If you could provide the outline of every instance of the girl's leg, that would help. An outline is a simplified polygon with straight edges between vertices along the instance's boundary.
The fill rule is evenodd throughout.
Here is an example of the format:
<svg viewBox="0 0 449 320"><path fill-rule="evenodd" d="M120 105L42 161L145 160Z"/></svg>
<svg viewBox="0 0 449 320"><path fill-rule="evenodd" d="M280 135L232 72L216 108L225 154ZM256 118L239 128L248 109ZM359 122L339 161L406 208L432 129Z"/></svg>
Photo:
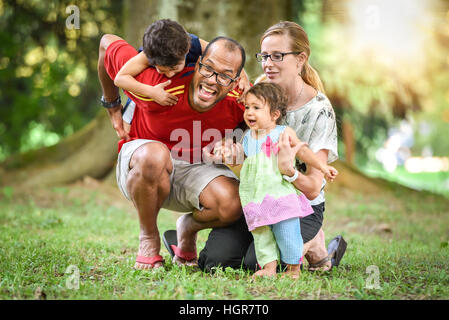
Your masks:
<svg viewBox="0 0 449 320"><path fill-rule="evenodd" d="M287 264L287 273L295 278L299 276L300 270L300 262L303 252L303 240L301 234L300 224L298 218L294 218L285 220L271 226L278 246L280 251L280 257L283 262Z"/></svg>
<svg viewBox="0 0 449 320"><path fill-rule="evenodd" d="M263 269L258 271L254 274L254 277L263 276L272 276L276 275L276 270L278 258L278 252L275 239L271 230L269 226L263 226L256 229L252 231L254 241L256 256L258 262Z"/></svg>

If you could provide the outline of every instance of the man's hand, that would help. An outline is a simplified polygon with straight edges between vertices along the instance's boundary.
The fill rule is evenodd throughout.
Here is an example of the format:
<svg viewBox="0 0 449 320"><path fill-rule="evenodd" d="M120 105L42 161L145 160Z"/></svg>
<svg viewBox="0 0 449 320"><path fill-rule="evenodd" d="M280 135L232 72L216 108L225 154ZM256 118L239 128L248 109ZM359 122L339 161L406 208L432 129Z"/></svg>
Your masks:
<svg viewBox="0 0 449 320"><path fill-rule="evenodd" d="M232 139L226 139L207 146L203 148L203 158L207 163L224 164L231 166L236 166L242 164L244 159L244 155L243 146L239 143L233 143Z"/></svg>
<svg viewBox="0 0 449 320"><path fill-rule="evenodd" d="M167 81L154 86L154 87L148 86L151 87L151 91L149 92L148 96L152 98L159 104L163 106L171 106L175 105L178 101L178 97L172 94L165 91L164 88L169 85L171 84L171 80L167 80Z"/></svg>
<svg viewBox="0 0 449 320"><path fill-rule="evenodd" d="M122 105L119 105L118 107L112 108L107 109L112 125L118 136L121 139L129 140L130 138L129 134L125 131L123 124L122 114L121 109L122 111Z"/></svg>
<svg viewBox="0 0 449 320"><path fill-rule="evenodd" d="M244 150L242 144L238 143L233 143L232 139L226 139L218 149L219 150L214 150L214 154L216 151L216 153L221 154L224 164L225 164L232 167L237 166L243 164L244 158Z"/></svg>

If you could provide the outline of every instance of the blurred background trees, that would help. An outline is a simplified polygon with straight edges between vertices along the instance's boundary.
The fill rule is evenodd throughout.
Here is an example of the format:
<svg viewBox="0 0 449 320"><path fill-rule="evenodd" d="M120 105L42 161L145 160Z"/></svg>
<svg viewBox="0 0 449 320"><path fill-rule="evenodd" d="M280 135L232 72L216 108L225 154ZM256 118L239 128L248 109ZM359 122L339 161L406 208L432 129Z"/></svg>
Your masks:
<svg viewBox="0 0 449 320"><path fill-rule="evenodd" d="M318 70L337 115L341 158L368 173L412 175L403 166L409 157L431 156L448 157L449 141L445 136L449 131L449 45L449 5L444 1L330 0L241 1L237 0L176 0L66 1L0 0L0 161L4 176L14 167L46 168L44 176L55 183L69 182L85 175L101 178L111 171L116 153L116 138L98 101L101 94L96 71L99 39L103 33L114 33L123 37L136 47L140 46L143 33L147 25L160 17L178 20L189 31L208 41L218 35L227 35L240 41L247 51L247 71L252 81L263 72L253 57L260 47L259 38L269 26L281 20L293 20L302 25L309 35L312 47L311 64ZM74 12L69 5L79 8L79 29L67 29L66 22ZM436 181L449 191L449 171L443 166ZM36 182L44 180L42 174L33 179L29 170L21 170L21 178Z"/></svg>

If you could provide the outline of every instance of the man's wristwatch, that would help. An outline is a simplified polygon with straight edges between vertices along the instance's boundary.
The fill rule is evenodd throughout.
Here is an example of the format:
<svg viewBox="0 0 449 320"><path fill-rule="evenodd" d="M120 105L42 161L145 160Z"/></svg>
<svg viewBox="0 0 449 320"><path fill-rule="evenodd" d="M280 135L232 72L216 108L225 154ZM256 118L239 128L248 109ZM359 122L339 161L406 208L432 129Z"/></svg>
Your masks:
<svg viewBox="0 0 449 320"><path fill-rule="evenodd" d="M121 98L119 94L118 98L113 101L109 102L106 101L103 95L100 100L103 106L104 107L108 109L111 108L113 108L121 104Z"/></svg>
<svg viewBox="0 0 449 320"><path fill-rule="evenodd" d="M299 172L296 168L295 171L294 175L290 177L291 176L283 175L283 179L284 179L290 183L292 183L297 179L299 175Z"/></svg>

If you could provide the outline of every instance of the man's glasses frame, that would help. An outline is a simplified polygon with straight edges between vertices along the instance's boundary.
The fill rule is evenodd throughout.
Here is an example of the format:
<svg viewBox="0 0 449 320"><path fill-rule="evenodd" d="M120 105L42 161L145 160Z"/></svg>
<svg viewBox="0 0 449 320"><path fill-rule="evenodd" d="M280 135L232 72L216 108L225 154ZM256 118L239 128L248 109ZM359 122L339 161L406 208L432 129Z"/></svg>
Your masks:
<svg viewBox="0 0 449 320"><path fill-rule="evenodd" d="M268 59L269 58L274 62L284 61L283 60L284 56L287 55L292 54L297 55L303 52L286 52L284 53L280 52L276 52L271 54L266 54L258 53L255 55L258 62L266 62Z"/></svg>
<svg viewBox="0 0 449 320"><path fill-rule="evenodd" d="M216 82L220 85L226 87L230 85L233 82L237 80L238 76L234 78L222 73L219 73L214 70L209 66L202 63L202 59L200 62L199 60L199 70L198 70L201 75L207 78L209 78L215 75L216 79Z"/></svg>

